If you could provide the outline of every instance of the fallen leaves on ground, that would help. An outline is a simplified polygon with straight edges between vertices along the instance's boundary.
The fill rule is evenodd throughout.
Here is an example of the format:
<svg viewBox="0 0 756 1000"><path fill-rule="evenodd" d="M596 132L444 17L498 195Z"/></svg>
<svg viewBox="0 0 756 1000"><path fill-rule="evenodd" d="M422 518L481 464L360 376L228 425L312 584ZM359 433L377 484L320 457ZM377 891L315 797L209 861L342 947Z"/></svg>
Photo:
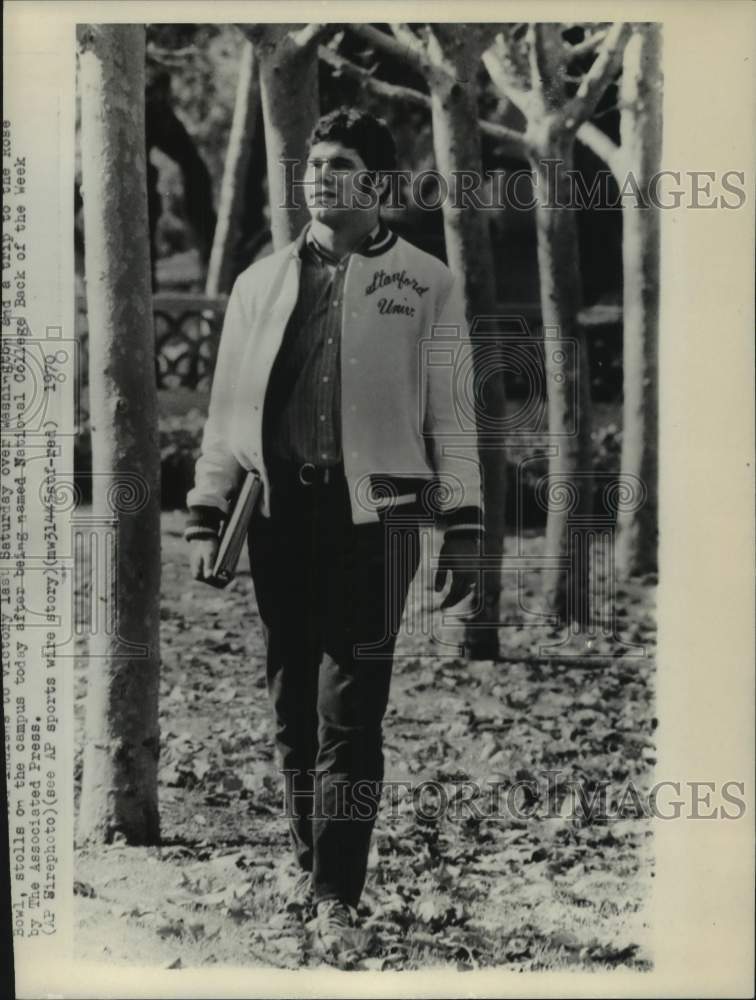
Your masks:
<svg viewBox="0 0 756 1000"><path fill-rule="evenodd" d="M546 627L528 628L519 622L516 598L505 591L504 610L514 624L502 630L502 647L514 662L465 662L452 654L439 656L423 632L403 633L397 646L392 694L384 729L386 790L371 850L368 879L360 906L362 926L351 944L329 960L343 968L383 971L431 967L540 969L647 968L651 960L644 908L653 871L649 822L636 811L651 783L655 759L652 657L612 656L613 643L605 636L595 643L606 656L593 666L564 659L526 659L557 639ZM281 913L290 854L265 683L264 645L249 575L242 571L231 590L218 597L190 581L176 515L164 514L160 791L163 846L144 850L118 846L80 851L77 862L78 945L80 956L181 969L204 964L259 964L291 969L322 964L307 926L293 924ZM651 587L636 584L623 589L617 621L627 623L622 640L641 642L653 652L654 631ZM77 720L81 728L84 685L79 674ZM434 636L435 646L456 634L453 627Z"/></svg>

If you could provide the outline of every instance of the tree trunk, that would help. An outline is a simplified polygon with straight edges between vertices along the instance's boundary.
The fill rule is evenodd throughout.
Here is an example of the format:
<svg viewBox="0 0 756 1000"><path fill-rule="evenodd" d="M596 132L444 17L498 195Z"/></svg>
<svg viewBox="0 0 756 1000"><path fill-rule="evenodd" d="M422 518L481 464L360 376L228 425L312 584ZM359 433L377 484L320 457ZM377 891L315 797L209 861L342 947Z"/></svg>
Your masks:
<svg viewBox="0 0 756 1000"><path fill-rule="evenodd" d="M500 430L505 413L505 385L501 338L489 322L495 311L494 264L487 215L471 206L462 207L453 196L454 172L468 172L482 177L481 151L476 94L473 82L475 78L472 52L460 44L463 40L457 31L444 47L444 56L452 65L453 73L433 71L429 74L434 150L437 170L449 181L450 193L442 205L448 267L462 284L474 353L474 364L479 387L482 391L476 410L478 417L478 451L482 471L484 506L484 555L502 557L504 549L506 484L506 457ZM498 632L501 571L487 571L484 575L482 608L465 629L465 654L473 659L495 659L499 654Z"/></svg>
<svg viewBox="0 0 756 1000"><path fill-rule="evenodd" d="M631 199L623 207L623 357L624 391L621 472L623 479L617 521L616 568L623 577L657 570L658 386L659 260L659 211L649 201L649 208L638 208ZM625 50L620 93L622 171L632 171L644 198L647 194L649 180L660 167L662 86L660 67L660 37L658 26L650 25L634 32Z"/></svg>
<svg viewBox="0 0 756 1000"><path fill-rule="evenodd" d="M229 138L219 202L218 216L210 258L206 283L206 295L213 296L230 291L235 276L233 272L234 254L240 234L247 193L246 184L254 139L260 97L254 50L251 42L245 40L242 49L233 118Z"/></svg>
<svg viewBox="0 0 756 1000"><path fill-rule="evenodd" d="M214 208L212 181L209 171L186 127L176 114L169 93L153 92L147 95L146 116L146 141L148 150L154 146L175 162L181 171L183 187L183 201L188 219L197 239L198 247L203 264L207 264L211 250L216 219ZM160 209L160 198L156 191L157 172L152 185L153 199L157 193L156 203L153 209L153 231L156 224ZM148 164L148 169L152 172L152 164Z"/></svg>
<svg viewBox="0 0 756 1000"><path fill-rule="evenodd" d="M105 577L92 573L91 586L106 620L92 630L86 711L86 729L79 831L82 841L111 842L118 837L132 844L155 844L160 836L157 798L160 562L159 451L150 278L146 180L144 91L145 30L142 25L88 25L80 30L81 131L88 313L90 328L98 333L90 339L90 387L94 477L93 518L107 526L116 543L104 561Z"/></svg>
<svg viewBox="0 0 756 1000"><path fill-rule="evenodd" d="M259 63L261 96L264 119L271 228L274 249L280 249L297 236L309 218L302 187L293 187L293 180L301 181L304 171L306 141L319 115L318 60L316 47L299 45L285 24L255 25L255 50Z"/></svg>
<svg viewBox="0 0 756 1000"><path fill-rule="evenodd" d="M570 184L566 173L573 168L573 135L553 131L547 115L538 125L538 135L529 137L539 153L531 159L536 176L536 217L540 294L544 335L544 359L548 398L549 442L554 450L549 459L548 481L540 499L547 507L547 520L545 557L556 560L570 559L569 518L590 515L592 504L591 406L587 347L584 334L577 321L581 298L578 239L575 212L565 206L570 204ZM550 609L564 619L582 620L587 606L587 570L583 560L571 560L568 570L553 568L544 571L544 594Z"/></svg>

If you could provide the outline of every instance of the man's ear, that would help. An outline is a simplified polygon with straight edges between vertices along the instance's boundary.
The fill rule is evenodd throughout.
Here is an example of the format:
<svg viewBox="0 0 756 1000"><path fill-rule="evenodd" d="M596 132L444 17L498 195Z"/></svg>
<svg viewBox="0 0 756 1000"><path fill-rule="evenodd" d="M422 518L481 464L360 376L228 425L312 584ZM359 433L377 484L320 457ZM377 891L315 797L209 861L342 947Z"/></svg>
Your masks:
<svg viewBox="0 0 756 1000"><path fill-rule="evenodd" d="M389 173L385 172L376 171L374 175L375 181L374 186L377 193L380 204L384 201L389 189L391 179Z"/></svg>

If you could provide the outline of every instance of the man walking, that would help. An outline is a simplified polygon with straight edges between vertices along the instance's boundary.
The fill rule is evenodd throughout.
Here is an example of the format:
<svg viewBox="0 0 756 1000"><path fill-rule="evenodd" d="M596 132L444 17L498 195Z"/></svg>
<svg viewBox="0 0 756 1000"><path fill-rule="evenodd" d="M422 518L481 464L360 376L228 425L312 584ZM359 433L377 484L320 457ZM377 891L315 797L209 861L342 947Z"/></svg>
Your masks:
<svg viewBox="0 0 756 1000"><path fill-rule="evenodd" d="M431 518L445 531L435 586L440 591L449 572L452 580L441 607L456 605L473 590L482 521L480 482L474 439L462 433L454 397L455 366L469 346L462 304L450 272L441 262L394 235L380 218L380 196L395 165L394 141L385 125L366 113L341 108L319 120L310 139L305 184L311 221L293 244L254 264L238 277L228 302L194 487L188 496L192 570L197 580L210 571L217 547L216 530L243 470L257 468L263 481L262 498L248 537L251 571L267 644L267 683L274 711L292 845L302 872L297 902L315 908L321 945L329 949L355 923L384 773L381 726L388 701L394 644L409 586L419 564L419 528ZM435 334L439 337L435 360L424 348Z"/></svg>

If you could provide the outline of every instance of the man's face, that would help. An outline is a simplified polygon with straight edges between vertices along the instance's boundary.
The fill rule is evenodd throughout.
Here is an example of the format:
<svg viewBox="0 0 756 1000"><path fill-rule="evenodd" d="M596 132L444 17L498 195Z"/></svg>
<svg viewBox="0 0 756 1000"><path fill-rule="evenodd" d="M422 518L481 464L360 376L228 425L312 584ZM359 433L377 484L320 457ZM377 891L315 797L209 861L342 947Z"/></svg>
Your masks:
<svg viewBox="0 0 756 1000"><path fill-rule="evenodd" d="M357 151L337 142L324 141L313 144L308 155L305 177L307 204L311 217L333 228L338 228L354 218L355 213L363 213L371 207L377 207L377 195L371 191L364 173L368 168Z"/></svg>

